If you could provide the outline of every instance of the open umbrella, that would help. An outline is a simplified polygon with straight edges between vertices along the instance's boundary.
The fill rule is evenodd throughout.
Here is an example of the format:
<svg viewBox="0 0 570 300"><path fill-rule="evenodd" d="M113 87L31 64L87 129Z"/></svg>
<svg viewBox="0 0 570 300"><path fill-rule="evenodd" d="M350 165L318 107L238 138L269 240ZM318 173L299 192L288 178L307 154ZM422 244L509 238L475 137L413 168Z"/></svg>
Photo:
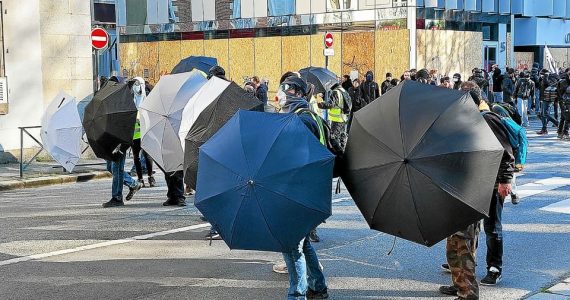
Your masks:
<svg viewBox="0 0 570 300"><path fill-rule="evenodd" d="M315 86L315 93L321 93L325 94L325 92L329 91L334 85L338 83L338 79L336 74L325 68L319 67L309 67L300 70L301 77L307 81Z"/></svg>
<svg viewBox="0 0 570 300"><path fill-rule="evenodd" d="M131 89L128 84L120 83L109 81L94 96L92 100L85 108L85 115L82 123L90 146L97 157L108 160L114 160L113 154L121 144L132 144L137 113L137 109L133 100L133 95Z"/></svg>
<svg viewBox="0 0 570 300"><path fill-rule="evenodd" d="M294 249L305 235L331 215L331 187L334 156L315 138L296 114L273 114L241 110L231 119L207 142L200 149L196 201L196 206L219 232L222 238L231 249L240 249L282 252Z"/></svg>
<svg viewBox="0 0 570 300"><path fill-rule="evenodd" d="M363 109L356 113L351 128L345 155L343 180L355 202L371 228L421 244L431 246L457 231L465 228L488 214L493 189L503 152L503 148L479 113L472 99L468 93L435 87L410 81L405 81Z"/></svg>
<svg viewBox="0 0 570 300"><path fill-rule="evenodd" d="M185 139L184 162L184 182L193 189L196 189L196 179L198 167L198 160L199 148L210 138L240 109L264 112L264 107L263 103L250 93L247 92L236 84L232 82L198 117L192 126Z"/></svg>
<svg viewBox="0 0 570 300"><path fill-rule="evenodd" d="M90 94L77 103L77 108L81 121L83 121L85 113L85 109L87 106L92 100L94 95L92 94Z"/></svg>
<svg viewBox="0 0 570 300"><path fill-rule="evenodd" d="M42 118L42 126L40 135L44 147L49 154L69 172L71 173L78 162L80 158L81 152L80 143L82 135L82 126L77 107L77 103L73 97L61 91L52 101L47 108Z"/></svg>
<svg viewBox="0 0 570 300"><path fill-rule="evenodd" d="M179 131L179 136L183 150L185 147L185 139L193 125L202 112L212 103L230 86L231 82L219 78L214 76L215 77L210 78L207 83L203 85L201 89L194 95L184 108L182 115L182 122Z"/></svg>
<svg viewBox="0 0 570 300"><path fill-rule="evenodd" d="M184 155L180 140L178 134L182 118L182 112L187 103L192 97L207 81L205 77L198 71L193 72L162 76L158 83L140 106L142 147L165 172L173 172L183 169Z"/></svg>
<svg viewBox="0 0 570 300"><path fill-rule="evenodd" d="M207 74L211 67L218 65L217 58L202 56L191 56L181 60L176 66L175 66L171 72L171 74L176 74L180 73L189 72L195 69L199 70Z"/></svg>

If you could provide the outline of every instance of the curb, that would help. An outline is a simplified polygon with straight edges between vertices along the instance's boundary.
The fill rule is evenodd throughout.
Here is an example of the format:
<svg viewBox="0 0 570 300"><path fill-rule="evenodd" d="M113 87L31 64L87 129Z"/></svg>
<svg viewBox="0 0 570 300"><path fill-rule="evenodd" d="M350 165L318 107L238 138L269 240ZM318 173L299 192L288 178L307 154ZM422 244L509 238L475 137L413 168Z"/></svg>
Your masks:
<svg viewBox="0 0 570 300"><path fill-rule="evenodd" d="M82 182L86 182L92 180L110 178L113 176L108 172L106 171L92 171L94 172L76 174L72 175L65 175L49 176L29 179L19 180L12 180L4 182L0 182L0 191L5 191L17 189L31 188L52 185L71 183Z"/></svg>

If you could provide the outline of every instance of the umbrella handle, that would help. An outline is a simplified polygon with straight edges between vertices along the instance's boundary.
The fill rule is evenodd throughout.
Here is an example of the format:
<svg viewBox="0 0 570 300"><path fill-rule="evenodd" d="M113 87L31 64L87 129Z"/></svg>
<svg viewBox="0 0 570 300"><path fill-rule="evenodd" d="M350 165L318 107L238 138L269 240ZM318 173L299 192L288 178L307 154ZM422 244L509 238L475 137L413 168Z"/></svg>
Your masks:
<svg viewBox="0 0 570 300"><path fill-rule="evenodd" d="M65 100L65 96L61 101L59 105L58 106L59 109Z"/></svg>

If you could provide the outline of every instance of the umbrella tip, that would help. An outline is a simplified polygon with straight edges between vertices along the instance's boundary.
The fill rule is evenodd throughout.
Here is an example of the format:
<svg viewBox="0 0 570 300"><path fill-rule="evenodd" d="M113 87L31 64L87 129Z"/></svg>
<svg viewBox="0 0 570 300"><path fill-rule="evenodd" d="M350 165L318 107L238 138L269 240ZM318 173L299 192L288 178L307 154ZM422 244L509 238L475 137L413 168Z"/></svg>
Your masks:
<svg viewBox="0 0 570 300"><path fill-rule="evenodd" d="M405 158L404 160L403 158L403 163L406 164L407 164L409 163L409 159Z"/></svg>
<svg viewBox="0 0 570 300"><path fill-rule="evenodd" d="M252 180L248 180L247 184L248 182L248 185L254 185L255 182Z"/></svg>

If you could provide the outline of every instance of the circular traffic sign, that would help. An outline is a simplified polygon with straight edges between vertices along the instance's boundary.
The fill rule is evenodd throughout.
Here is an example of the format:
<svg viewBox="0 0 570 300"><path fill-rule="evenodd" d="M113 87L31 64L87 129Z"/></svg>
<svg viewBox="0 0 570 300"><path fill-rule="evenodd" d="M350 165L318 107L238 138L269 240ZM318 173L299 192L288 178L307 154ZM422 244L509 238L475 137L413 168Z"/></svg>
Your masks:
<svg viewBox="0 0 570 300"><path fill-rule="evenodd" d="M333 46L334 40L333 34L329 32L328 31L325 35L324 42L326 47L329 48Z"/></svg>
<svg viewBox="0 0 570 300"><path fill-rule="evenodd" d="M107 32L102 28L94 28L91 33L91 41L92 47L98 50L103 49L108 46L109 40L109 36Z"/></svg>

